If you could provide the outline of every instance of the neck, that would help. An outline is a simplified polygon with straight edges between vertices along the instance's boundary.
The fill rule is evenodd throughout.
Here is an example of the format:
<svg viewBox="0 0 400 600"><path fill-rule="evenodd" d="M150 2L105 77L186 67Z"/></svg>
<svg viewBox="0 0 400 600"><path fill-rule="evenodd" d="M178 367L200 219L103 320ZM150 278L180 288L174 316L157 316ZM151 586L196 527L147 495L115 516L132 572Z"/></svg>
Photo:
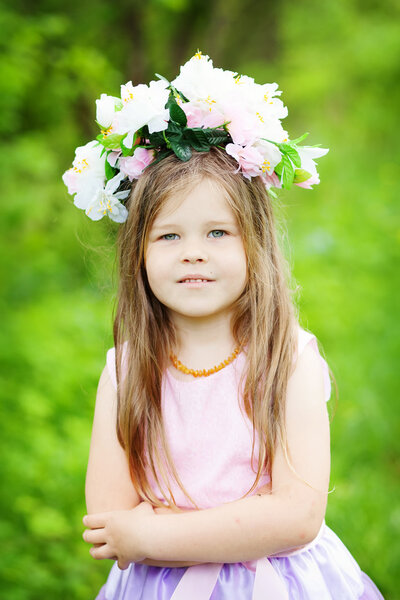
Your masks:
<svg viewBox="0 0 400 600"><path fill-rule="evenodd" d="M172 318L178 333L178 346L175 352L179 360L191 367L203 369L222 361L231 354L236 344L233 337L231 329L231 315L222 314L204 318L200 317L196 318L173 314Z"/></svg>

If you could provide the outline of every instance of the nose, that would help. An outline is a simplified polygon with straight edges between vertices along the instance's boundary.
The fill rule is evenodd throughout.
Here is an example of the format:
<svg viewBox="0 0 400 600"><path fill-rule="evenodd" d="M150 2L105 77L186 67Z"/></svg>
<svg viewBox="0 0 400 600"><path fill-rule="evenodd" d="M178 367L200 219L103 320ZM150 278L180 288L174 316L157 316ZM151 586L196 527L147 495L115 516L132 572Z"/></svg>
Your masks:
<svg viewBox="0 0 400 600"><path fill-rule="evenodd" d="M199 253L191 253L190 255L188 254L183 257L182 262L194 264L198 262L207 262L207 258L206 256Z"/></svg>
<svg viewBox="0 0 400 600"><path fill-rule="evenodd" d="M182 253L181 257L181 261L185 263L189 263L194 264L198 262L207 262L208 258L207 253L202 248L200 244L195 244L187 244Z"/></svg>

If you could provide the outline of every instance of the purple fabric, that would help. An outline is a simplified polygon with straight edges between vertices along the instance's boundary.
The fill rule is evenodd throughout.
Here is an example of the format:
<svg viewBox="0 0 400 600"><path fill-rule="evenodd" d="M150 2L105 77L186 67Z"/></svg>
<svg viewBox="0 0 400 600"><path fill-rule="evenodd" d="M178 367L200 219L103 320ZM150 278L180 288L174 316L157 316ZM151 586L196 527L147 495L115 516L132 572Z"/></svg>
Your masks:
<svg viewBox="0 0 400 600"><path fill-rule="evenodd" d="M317 544L307 550L301 550L290 556L270 558L272 565L279 573L285 582L290 600L383 600L383 596L368 576L361 571L356 561L338 537L330 528L326 527L324 534ZM186 569L181 567L176 569L156 567L132 563L128 569L121 571L114 562L107 582L101 589L96 600L169 600ZM255 574L242 563L223 564L218 580L209 600L251 600ZM264 596L268 599L268 589Z"/></svg>

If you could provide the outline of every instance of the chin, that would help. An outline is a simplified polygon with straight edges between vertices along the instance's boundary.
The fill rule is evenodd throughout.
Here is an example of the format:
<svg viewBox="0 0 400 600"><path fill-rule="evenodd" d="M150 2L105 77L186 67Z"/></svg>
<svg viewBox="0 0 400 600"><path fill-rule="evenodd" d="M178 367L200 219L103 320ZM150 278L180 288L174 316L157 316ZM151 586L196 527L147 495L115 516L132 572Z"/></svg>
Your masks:
<svg viewBox="0 0 400 600"><path fill-rule="evenodd" d="M210 309L211 308L194 307L190 310L186 307L182 307L182 309L171 307L171 309L177 314L184 317L199 318L211 318L215 316L220 315L224 313L229 310L229 307L222 306L224 307L218 307Z"/></svg>

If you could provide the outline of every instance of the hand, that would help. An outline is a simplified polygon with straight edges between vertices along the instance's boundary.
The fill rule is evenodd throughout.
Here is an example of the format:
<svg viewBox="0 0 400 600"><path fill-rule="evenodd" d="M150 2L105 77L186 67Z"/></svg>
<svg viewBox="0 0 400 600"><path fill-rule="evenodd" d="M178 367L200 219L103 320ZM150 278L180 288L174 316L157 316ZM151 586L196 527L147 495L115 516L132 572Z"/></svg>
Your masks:
<svg viewBox="0 0 400 600"><path fill-rule="evenodd" d="M147 558L144 551L145 542L152 527L151 520L156 516L151 505L146 502L142 502L133 509L112 511L84 516L83 523L87 528L83 534L83 540L95 546L89 551L94 559L110 559L117 560L119 569L126 569L131 562L138 562Z"/></svg>

